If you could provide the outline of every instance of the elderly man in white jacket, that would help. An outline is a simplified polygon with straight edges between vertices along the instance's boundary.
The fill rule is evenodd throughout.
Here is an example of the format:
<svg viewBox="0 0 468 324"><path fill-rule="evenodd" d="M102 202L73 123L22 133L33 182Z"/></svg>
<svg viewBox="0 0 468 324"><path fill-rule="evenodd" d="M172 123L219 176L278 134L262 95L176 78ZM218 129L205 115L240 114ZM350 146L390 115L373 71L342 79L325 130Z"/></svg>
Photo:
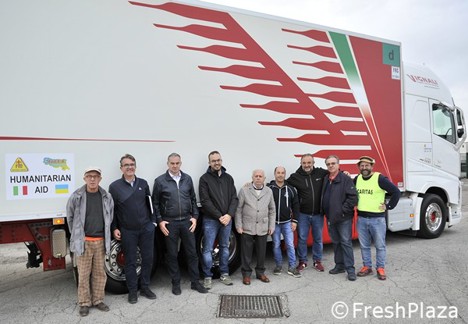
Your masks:
<svg viewBox="0 0 468 324"><path fill-rule="evenodd" d="M263 170L258 169L253 171L252 176L252 183L241 188L238 196L239 200L235 218L235 224L237 232L241 234L241 252L243 284L250 285L251 281L250 279L252 271L250 266L254 245L256 250L257 260L257 264L255 268L256 278L265 283L269 283L269 279L265 274L265 258L267 239L267 235L271 235L275 229L275 217L276 211L275 204L272 192L270 188L264 185L265 175Z"/></svg>

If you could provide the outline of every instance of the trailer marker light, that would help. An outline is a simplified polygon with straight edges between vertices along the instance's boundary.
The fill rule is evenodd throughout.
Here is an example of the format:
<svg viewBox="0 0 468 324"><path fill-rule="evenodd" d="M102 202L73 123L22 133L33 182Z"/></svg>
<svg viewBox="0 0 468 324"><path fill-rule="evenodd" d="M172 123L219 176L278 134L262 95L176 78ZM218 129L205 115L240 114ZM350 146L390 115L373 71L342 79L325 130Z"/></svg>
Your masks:
<svg viewBox="0 0 468 324"><path fill-rule="evenodd" d="M63 225L64 223L64 219L63 217L61 218L53 218L53 225Z"/></svg>

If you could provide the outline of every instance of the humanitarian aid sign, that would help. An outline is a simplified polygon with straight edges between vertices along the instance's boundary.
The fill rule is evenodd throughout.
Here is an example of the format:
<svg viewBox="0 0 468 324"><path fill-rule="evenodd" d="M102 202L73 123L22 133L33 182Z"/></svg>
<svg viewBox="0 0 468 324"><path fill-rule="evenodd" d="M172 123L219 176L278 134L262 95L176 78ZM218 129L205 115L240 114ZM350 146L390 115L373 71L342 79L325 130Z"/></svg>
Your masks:
<svg viewBox="0 0 468 324"><path fill-rule="evenodd" d="M68 197L71 193L74 187L74 159L73 154L65 153L55 153L51 154L43 153L8 153L5 157L5 166L6 196L7 200L35 199Z"/></svg>

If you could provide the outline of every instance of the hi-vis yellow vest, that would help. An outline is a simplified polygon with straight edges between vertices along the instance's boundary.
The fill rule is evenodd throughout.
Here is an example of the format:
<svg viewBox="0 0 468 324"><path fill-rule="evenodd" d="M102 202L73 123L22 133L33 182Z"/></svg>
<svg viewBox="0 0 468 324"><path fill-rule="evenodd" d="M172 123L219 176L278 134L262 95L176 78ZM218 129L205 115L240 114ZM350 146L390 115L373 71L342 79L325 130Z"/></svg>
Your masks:
<svg viewBox="0 0 468 324"><path fill-rule="evenodd" d="M360 174L358 177L356 183L356 191L357 189L359 199L357 208L359 211L363 211L377 213L381 213L380 205L385 202L385 191L379 187L378 182L379 177L380 173L376 172L368 180L364 180Z"/></svg>

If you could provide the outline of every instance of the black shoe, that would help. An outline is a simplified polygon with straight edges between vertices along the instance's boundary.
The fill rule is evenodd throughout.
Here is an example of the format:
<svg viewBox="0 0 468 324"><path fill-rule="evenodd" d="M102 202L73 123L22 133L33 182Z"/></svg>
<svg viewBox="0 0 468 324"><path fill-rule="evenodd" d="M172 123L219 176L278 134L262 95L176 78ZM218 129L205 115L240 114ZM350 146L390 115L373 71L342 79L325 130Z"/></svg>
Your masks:
<svg viewBox="0 0 468 324"><path fill-rule="evenodd" d="M181 295L181 290L180 285L173 285L172 288L172 293L175 295Z"/></svg>
<svg viewBox="0 0 468 324"><path fill-rule="evenodd" d="M208 292L208 290L202 286L199 282L196 282L191 284L191 289L194 290L198 291L199 293L203 293L203 294Z"/></svg>
<svg viewBox="0 0 468 324"><path fill-rule="evenodd" d="M350 272L352 273L348 273L347 277L349 281L355 281L357 277L356 276L355 272Z"/></svg>
<svg viewBox="0 0 468 324"><path fill-rule="evenodd" d="M89 313L89 307L87 306L80 306L79 313L80 316L83 317L88 315Z"/></svg>
<svg viewBox="0 0 468 324"><path fill-rule="evenodd" d="M155 299L157 298L156 294L149 289L150 288L144 288L146 289L141 289L140 291L140 295L144 296L149 299Z"/></svg>
<svg viewBox="0 0 468 324"><path fill-rule="evenodd" d="M106 303L101 302L98 304L94 306L99 310L104 312L108 312L110 310L108 306L109 305L104 304Z"/></svg>
<svg viewBox="0 0 468 324"><path fill-rule="evenodd" d="M333 269L329 270L329 274L335 275L334 274L344 273L345 271L345 270L340 268L334 267Z"/></svg>
<svg viewBox="0 0 468 324"><path fill-rule="evenodd" d="M138 299L138 296L136 291L134 292L129 292L128 297L128 302L131 304L133 304L137 303Z"/></svg>

